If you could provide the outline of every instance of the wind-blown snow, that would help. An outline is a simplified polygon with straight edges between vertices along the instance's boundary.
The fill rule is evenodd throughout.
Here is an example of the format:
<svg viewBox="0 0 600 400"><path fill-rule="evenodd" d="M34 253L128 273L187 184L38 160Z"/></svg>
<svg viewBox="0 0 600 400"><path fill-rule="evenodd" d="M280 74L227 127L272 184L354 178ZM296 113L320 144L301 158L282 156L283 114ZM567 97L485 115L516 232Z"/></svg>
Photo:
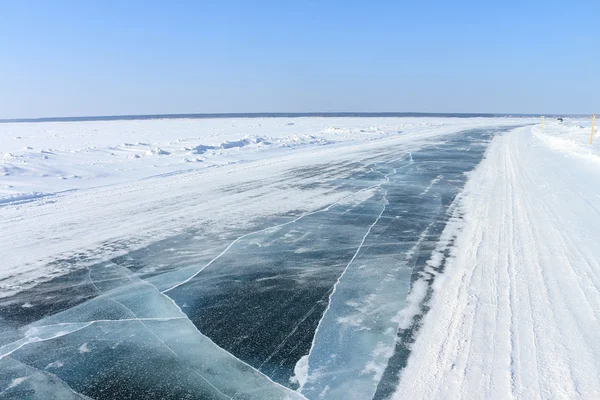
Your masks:
<svg viewBox="0 0 600 400"><path fill-rule="evenodd" d="M307 211L324 207L348 194L319 188L304 190L280 185L278 179L288 169L303 165L343 159L370 148L399 144L415 148L438 140L451 133L479 126L516 124L513 119L393 118L298 118L292 119L263 118L257 119L114 121L94 122L10 123L0 124L0 152L5 155L0 166L5 175L0 177L0 253L4 255L0 271L0 296L9 295L19 288L64 272L70 268L68 260L74 256L90 258L90 262L130 250L192 228L243 226L262 216L282 214L300 209ZM195 157L200 145L215 146L202 153L206 160L191 169L183 157ZM245 137L270 137L268 144L255 140L251 146L231 147L232 142L241 141ZM146 151L159 148L168 151L170 155L139 155ZM222 193L235 186L246 189L226 196ZM125 157L137 153L140 159ZM248 181L257 181L250 187Z"/></svg>
<svg viewBox="0 0 600 400"><path fill-rule="evenodd" d="M460 229L443 273L435 278L429 312L424 317L405 369L401 372L399 385L393 398L400 399L482 398L489 399L529 399L568 398L597 399L600 395L600 290L600 186L599 142L589 146L589 120L584 128L570 120L560 123L547 120L545 128L540 125L518 129L493 140L487 156L470 179L460 202L465 221L447 225L448 237Z"/></svg>
<svg viewBox="0 0 600 400"><path fill-rule="evenodd" d="M467 125L465 121L447 118L429 119L407 118L239 118L235 119L168 119L121 121L14 123L0 123L0 204L10 201L11 196L26 196L33 192L52 193L75 189L95 187L141 179L152 176L260 159L287 152L292 149L355 141L375 140L391 136L421 132L434 129L440 133L447 128L454 129Z"/></svg>
<svg viewBox="0 0 600 400"><path fill-rule="evenodd" d="M403 309L412 278L423 268L424 258L430 255L448 218L448 209L462 188L466 179L465 174L480 162L487 144L494 134L501 134L502 130L489 128L464 131L459 134L446 137L444 142L411 152L403 159L392 156L389 163L380 163L372 168L380 175L379 207L370 212L374 218L362 241L336 282L329 299L329 303L315 333L308 360L308 377L300 392L309 398L352 399L372 398L385 374L391 375L390 363L397 365L395 344L396 332L402 324L397 315L399 310ZM411 297L416 294L419 281L411 289ZM421 304L417 302L416 309L420 310Z"/></svg>

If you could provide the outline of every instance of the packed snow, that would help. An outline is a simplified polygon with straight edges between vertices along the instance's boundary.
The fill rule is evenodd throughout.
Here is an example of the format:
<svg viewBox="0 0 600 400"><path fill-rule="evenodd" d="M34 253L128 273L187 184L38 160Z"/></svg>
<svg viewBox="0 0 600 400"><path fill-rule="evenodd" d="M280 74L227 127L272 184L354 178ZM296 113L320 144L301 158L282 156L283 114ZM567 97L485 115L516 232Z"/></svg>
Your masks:
<svg viewBox="0 0 600 400"><path fill-rule="evenodd" d="M446 226L446 243L455 241L442 274L435 270L444 256L439 251L432 256L428 272L435 276L428 313L423 318L406 367L401 373L394 399L478 398L495 399L597 399L600 395L600 262L599 239L600 209L600 137L590 146L591 120L566 120L562 123L546 119L545 125L521 128L493 139L486 158L472 175L457 205L464 217ZM423 293L415 293L412 303L423 301Z"/></svg>

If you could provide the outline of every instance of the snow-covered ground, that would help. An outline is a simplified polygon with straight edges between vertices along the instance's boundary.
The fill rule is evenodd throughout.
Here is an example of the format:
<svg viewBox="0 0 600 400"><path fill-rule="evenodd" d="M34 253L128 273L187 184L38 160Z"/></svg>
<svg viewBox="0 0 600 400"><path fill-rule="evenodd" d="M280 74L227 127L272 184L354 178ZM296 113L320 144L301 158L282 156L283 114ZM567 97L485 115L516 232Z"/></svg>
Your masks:
<svg viewBox="0 0 600 400"><path fill-rule="evenodd" d="M600 137L589 146L591 119L583 120L547 121L544 128L540 125L518 129L493 139L486 158L472 175L459 203L464 218L448 225L445 234L454 244L443 273L435 278L429 312L424 317L406 367L400 375L400 383L394 399L475 399L600 399L600 185ZM443 257L433 257L430 261L430 272L434 274ZM420 293L412 295L418 301Z"/></svg>
<svg viewBox="0 0 600 400"><path fill-rule="evenodd" d="M66 122L0 123L0 203L29 199L68 190L103 186L137 180L158 175L199 169L266 158L316 146L353 142L370 141L398 135L439 134L488 123L488 119L424 118L306 118L171 119Z"/></svg>

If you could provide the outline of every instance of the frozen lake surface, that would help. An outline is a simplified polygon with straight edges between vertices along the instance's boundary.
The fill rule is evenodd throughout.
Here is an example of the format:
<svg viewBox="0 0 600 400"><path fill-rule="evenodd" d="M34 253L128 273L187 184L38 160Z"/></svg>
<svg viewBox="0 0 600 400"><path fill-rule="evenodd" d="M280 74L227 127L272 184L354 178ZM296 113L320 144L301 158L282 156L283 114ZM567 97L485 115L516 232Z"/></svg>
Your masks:
<svg viewBox="0 0 600 400"><path fill-rule="evenodd" d="M423 271L449 219L460 218L453 206L472 169L479 164L492 138L509 130L505 127L484 127L457 131L413 149L395 142L308 165L295 165L285 169L274 179L250 178L241 183L222 186L219 195L224 198L275 186L297 193L317 191L336 199L308 211L298 196L296 209L262 215L246 224L198 225L95 263L83 254L61 259L69 271L0 299L0 388L7 388L3 394L18 398L75 398L238 399L320 398L343 399L388 398L394 391L410 352L405 342L413 337L410 329L400 329L398 314L406 308L406 299L412 282Z"/></svg>

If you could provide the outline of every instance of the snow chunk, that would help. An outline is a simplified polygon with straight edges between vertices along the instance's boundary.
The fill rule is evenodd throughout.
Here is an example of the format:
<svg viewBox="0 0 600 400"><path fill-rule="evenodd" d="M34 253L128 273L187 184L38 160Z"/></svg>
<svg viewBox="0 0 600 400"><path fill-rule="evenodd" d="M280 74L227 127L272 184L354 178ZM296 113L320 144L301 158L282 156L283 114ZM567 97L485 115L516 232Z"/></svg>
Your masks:
<svg viewBox="0 0 600 400"><path fill-rule="evenodd" d="M299 384L299 388L298 391L300 391L306 382L308 375L308 362L309 356L307 355L303 355L296 364L294 370L294 375L290 378L290 382Z"/></svg>
<svg viewBox="0 0 600 400"><path fill-rule="evenodd" d="M56 368L60 368L64 366L64 363L60 361L56 361L51 363L50 363L44 368L47 369Z"/></svg>
<svg viewBox="0 0 600 400"><path fill-rule="evenodd" d="M82 354L91 352L91 350L87 347L88 343L86 342L81 345L78 350Z"/></svg>
<svg viewBox="0 0 600 400"><path fill-rule="evenodd" d="M21 377L13 379L9 385L6 389L7 390L14 388L18 386L30 377L25 376L27 377Z"/></svg>

